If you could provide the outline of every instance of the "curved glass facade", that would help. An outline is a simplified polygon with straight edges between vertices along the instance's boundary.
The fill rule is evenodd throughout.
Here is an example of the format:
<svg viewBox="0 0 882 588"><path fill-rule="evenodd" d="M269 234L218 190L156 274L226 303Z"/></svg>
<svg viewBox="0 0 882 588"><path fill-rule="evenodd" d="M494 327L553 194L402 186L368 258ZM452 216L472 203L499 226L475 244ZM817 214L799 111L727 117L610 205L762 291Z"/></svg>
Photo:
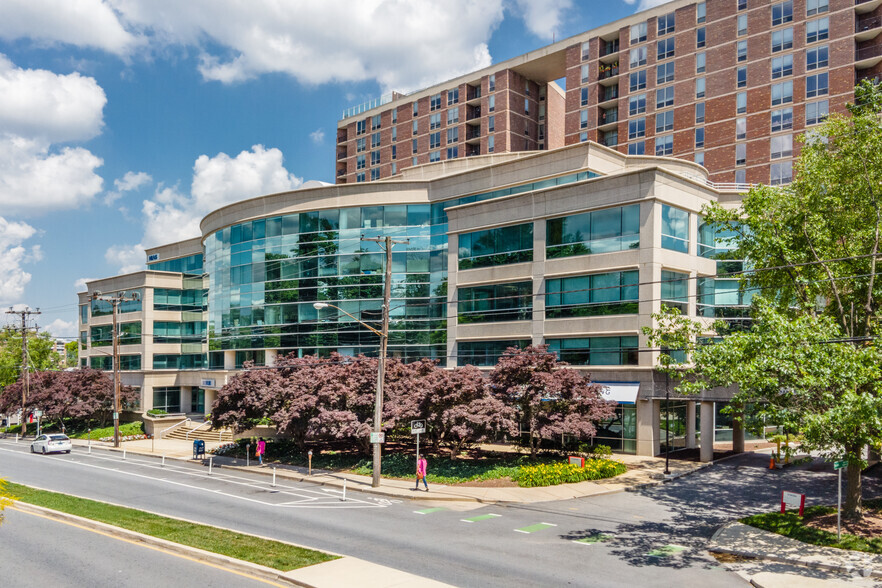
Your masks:
<svg viewBox="0 0 882 588"><path fill-rule="evenodd" d="M339 353L377 355L380 337L332 307L316 311L314 302L330 303L380 329L385 256L378 243L363 239L390 236L397 240L408 239L410 243L394 245L392 259L392 292L388 354L409 361L424 357L446 359L446 218L441 207L424 204L406 205L370 206L296 213L235 224L207 236L205 243L205 261L209 279L209 346L211 367L223 367L223 350L279 349L283 354L295 350L299 355Z"/></svg>

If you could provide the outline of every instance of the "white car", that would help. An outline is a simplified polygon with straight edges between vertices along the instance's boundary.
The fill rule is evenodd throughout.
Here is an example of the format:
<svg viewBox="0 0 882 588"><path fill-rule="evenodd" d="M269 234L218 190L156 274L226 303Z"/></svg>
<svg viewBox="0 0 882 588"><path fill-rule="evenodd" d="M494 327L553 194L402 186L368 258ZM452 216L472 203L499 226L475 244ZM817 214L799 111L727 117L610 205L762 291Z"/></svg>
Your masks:
<svg viewBox="0 0 882 588"><path fill-rule="evenodd" d="M63 434L45 434L37 437L35 441L31 444L30 449L31 453L41 452L43 454L54 452L60 452L71 453L72 445L70 438Z"/></svg>

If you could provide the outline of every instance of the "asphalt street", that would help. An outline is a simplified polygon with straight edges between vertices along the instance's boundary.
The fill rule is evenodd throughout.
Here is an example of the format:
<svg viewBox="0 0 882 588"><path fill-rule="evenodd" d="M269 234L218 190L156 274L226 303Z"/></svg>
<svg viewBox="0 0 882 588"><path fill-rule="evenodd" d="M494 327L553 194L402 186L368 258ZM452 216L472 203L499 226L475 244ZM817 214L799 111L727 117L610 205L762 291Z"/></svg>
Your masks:
<svg viewBox="0 0 882 588"><path fill-rule="evenodd" d="M766 470L762 456L744 456L664 485L632 493L622 493L561 502L514 506L489 506L465 510L455 505L409 501L399 502L350 491L345 502L338 490L285 481L272 488L270 478L215 467L210 477L205 466L178 462L161 467L158 459L131 455L124 462L119 454L96 450L90 455L80 448L69 455L29 455L25 444L0 439L0 475L15 482L134 507L353 556L459 586L668 586L672 585L745 586L742 579L722 567L704 551L704 544L720 524L734 518L775 508L781 489L806 491L809 503L835 498L835 476L826 472Z"/></svg>

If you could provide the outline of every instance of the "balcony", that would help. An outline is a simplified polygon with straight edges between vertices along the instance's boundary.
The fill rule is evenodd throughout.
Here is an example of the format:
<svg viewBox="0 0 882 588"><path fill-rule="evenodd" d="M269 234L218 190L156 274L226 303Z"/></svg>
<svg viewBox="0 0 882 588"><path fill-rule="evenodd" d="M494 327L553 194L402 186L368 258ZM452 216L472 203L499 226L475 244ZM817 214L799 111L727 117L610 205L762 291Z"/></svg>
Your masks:
<svg viewBox="0 0 882 588"><path fill-rule="evenodd" d="M477 145L466 145L466 157L474 156L482 154L481 153L479 144Z"/></svg>
<svg viewBox="0 0 882 588"><path fill-rule="evenodd" d="M598 95L598 101L600 105L619 99L619 90L618 85L614 85L603 87L600 91Z"/></svg>
<svg viewBox="0 0 882 588"><path fill-rule="evenodd" d="M618 144L618 140L617 131L609 131L601 134L599 138L599 143L605 146L610 147L614 147Z"/></svg>
<svg viewBox="0 0 882 588"><path fill-rule="evenodd" d="M605 127L613 127L618 121L618 108L611 108L613 109L601 110L598 119L598 130L606 130Z"/></svg>
<svg viewBox="0 0 882 588"><path fill-rule="evenodd" d="M480 124L481 111L481 107L477 106L467 105L466 114L466 120L467 124Z"/></svg>
<svg viewBox="0 0 882 588"><path fill-rule="evenodd" d="M338 129L337 134L337 143L344 143L348 140L348 136L347 129L343 128L344 129Z"/></svg>
<svg viewBox="0 0 882 588"><path fill-rule="evenodd" d="M617 55L619 51L620 47L619 39L617 38L613 40L609 40L605 41L601 40L600 47L600 58L611 55Z"/></svg>
<svg viewBox="0 0 882 588"><path fill-rule="evenodd" d="M337 158L338 160L342 160L346 158L347 156L347 150L345 149L341 149L343 150L338 150L337 154Z"/></svg>
<svg viewBox="0 0 882 588"><path fill-rule="evenodd" d="M599 64L598 80L605 80L619 75L619 62L615 61L614 63L608 64L603 63Z"/></svg>
<svg viewBox="0 0 882 588"><path fill-rule="evenodd" d="M480 140L481 135L481 131L480 126L470 126L466 129L465 140L468 142L474 140Z"/></svg>
<svg viewBox="0 0 882 588"><path fill-rule="evenodd" d="M863 14L868 13L873 11L882 4L882 0L855 0L855 14Z"/></svg>
<svg viewBox="0 0 882 588"><path fill-rule="evenodd" d="M855 25L855 40L859 42L870 40L878 36L881 31L882 33L882 16L871 16L857 19Z"/></svg>
<svg viewBox="0 0 882 588"><path fill-rule="evenodd" d="M882 45L867 46L869 47L860 48L855 51L855 69L858 70L871 68L878 64L882 59Z"/></svg>
<svg viewBox="0 0 882 588"><path fill-rule="evenodd" d="M480 86L473 86L469 85L467 89L466 103L479 100L482 95Z"/></svg>

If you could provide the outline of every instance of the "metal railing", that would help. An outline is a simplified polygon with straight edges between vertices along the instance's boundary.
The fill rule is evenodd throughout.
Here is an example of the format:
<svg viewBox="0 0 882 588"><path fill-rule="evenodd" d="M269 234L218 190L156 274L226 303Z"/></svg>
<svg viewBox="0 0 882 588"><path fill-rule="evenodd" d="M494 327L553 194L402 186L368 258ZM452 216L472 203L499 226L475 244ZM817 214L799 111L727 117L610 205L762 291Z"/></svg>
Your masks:
<svg viewBox="0 0 882 588"><path fill-rule="evenodd" d="M190 417L185 419L160 432L158 436L159 439L162 439L163 435L168 432L181 426L186 423L191 421Z"/></svg>

